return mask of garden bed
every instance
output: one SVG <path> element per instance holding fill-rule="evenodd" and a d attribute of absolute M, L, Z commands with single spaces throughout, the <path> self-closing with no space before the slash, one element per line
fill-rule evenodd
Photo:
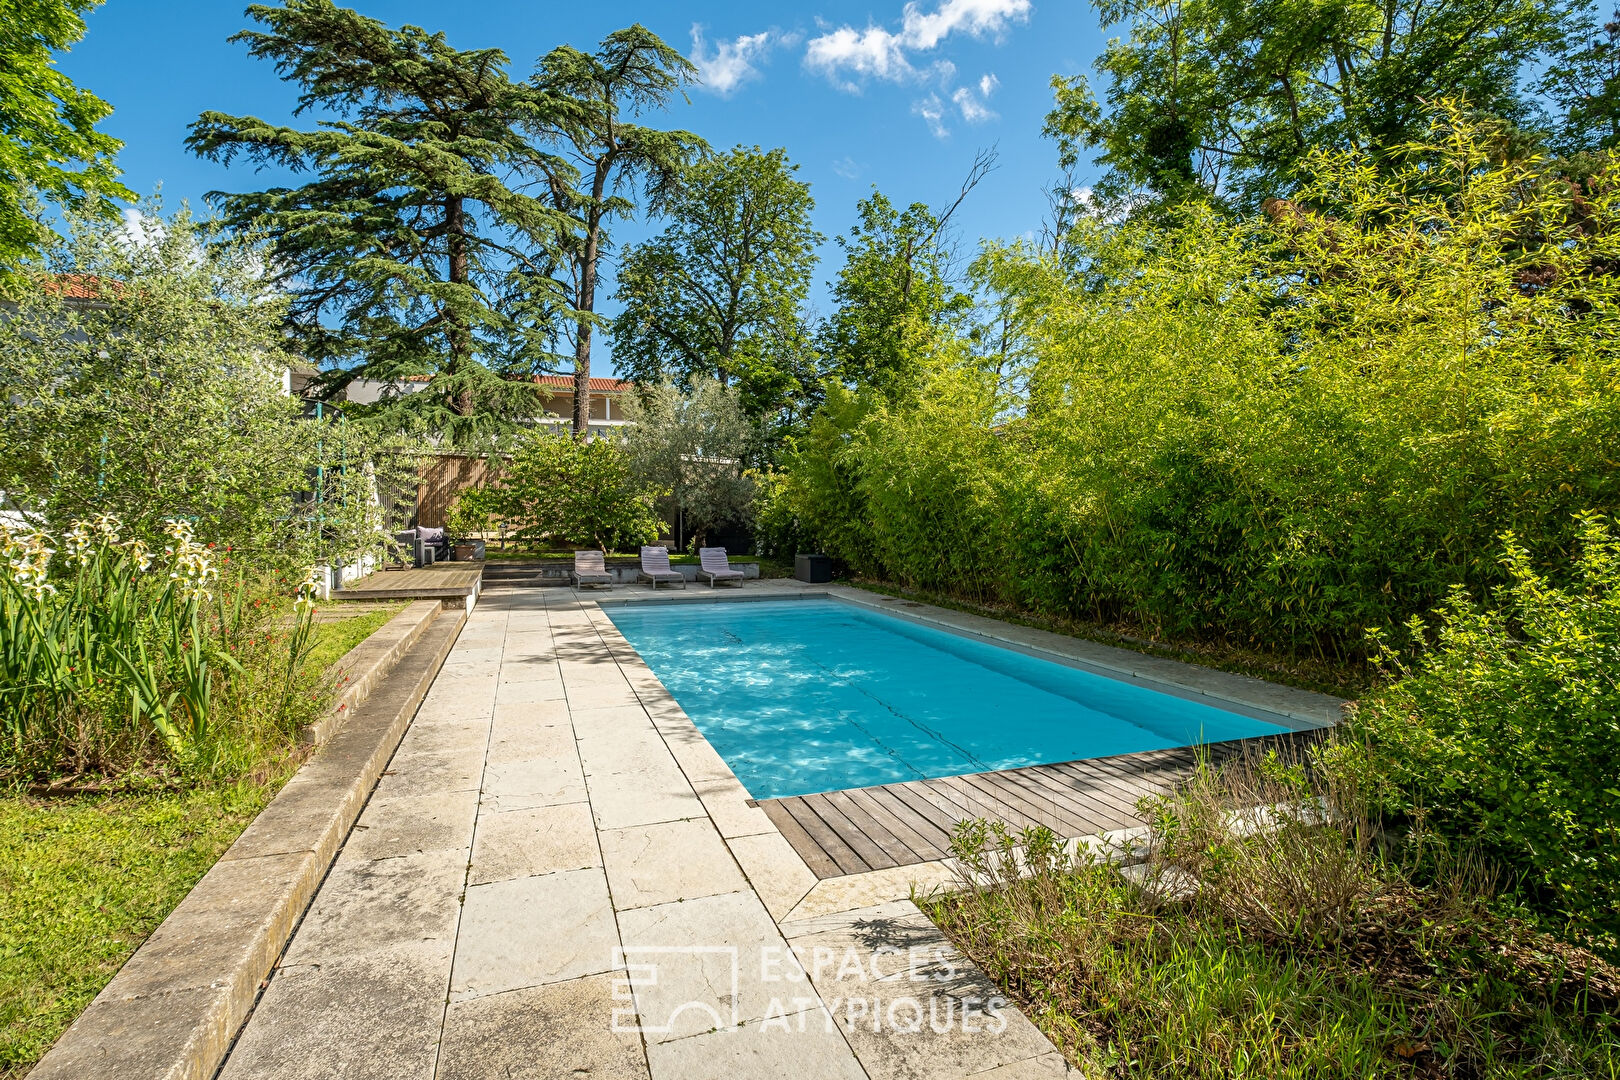
<path fill-rule="evenodd" d="M 1124 865 L 1070 852 L 1043 829 L 1014 834 L 995 823 L 964 823 L 951 845 L 963 868 L 961 889 L 918 899 L 923 908 L 1087 1077 L 1298 1080 L 1326 1077 L 1611 1077 L 1620 1074 L 1620 967 L 1533 920 L 1479 857 L 1430 836 L 1385 831 L 1355 811 L 1329 754 L 1287 764 L 1271 756 L 1200 771 L 1174 794 L 1139 804 L 1151 825 Z"/>
<path fill-rule="evenodd" d="M 18 793 L 0 796 L 0 1078 L 22 1077 L 253 820 L 300 765 L 306 754 L 290 739 L 267 754 L 245 778 L 186 789 L 43 798 Z M 319 623 L 308 663 L 328 669 L 397 613 L 397 604 Z"/>

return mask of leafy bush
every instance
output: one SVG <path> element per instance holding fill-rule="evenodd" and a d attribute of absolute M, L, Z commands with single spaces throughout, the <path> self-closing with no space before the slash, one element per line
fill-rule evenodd
<path fill-rule="evenodd" d="M 291 618 L 277 634 L 264 628 L 265 617 L 245 606 L 247 585 L 239 578 L 220 589 L 220 563 L 211 547 L 195 542 L 188 522 L 170 521 L 165 551 L 155 555 L 140 538 L 124 536 L 119 520 L 105 514 L 93 522 L 79 521 L 67 535 L 67 569 L 52 575 L 52 551 L 44 534 L 0 524 L 0 554 L 9 566 L 0 580 L 0 729 L 0 772 L 22 778 L 44 777 L 59 771 L 109 773 L 156 764 L 175 764 L 187 769 L 216 768 L 264 723 L 288 729 L 305 711 L 288 707 L 309 688 L 300 670 L 310 637 L 313 578 L 301 585 Z"/>
<path fill-rule="evenodd" d="M 643 388 L 640 399 L 627 402 L 626 415 L 634 424 L 626 430 L 625 445 L 633 475 L 645 486 L 667 492 L 664 502 L 673 533 L 679 515 L 680 531 L 700 544 L 708 533 L 732 526 L 751 524 L 756 496 L 754 476 L 747 470 L 764 452 L 763 430 L 745 414 L 741 390 L 711 377 L 693 377 L 690 392 L 685 394 L 668 381 Z"/>
<path fill-rule="evenodd" d="M 1557 566 L 1579 510 L 1620 510 L 1620 355 L 1611 347 L 1620 317 L 1620 161 L 1580 190 L 1539 172 L 1536 162 L 1493 163 L 1496 133 L 1442 110 L 1430 139 L 1384 169 L 1351 155 L 1321 156 L 1312 185 L 1257 219 L 1234 221 L 1194 207 L 1164 224 L 1081 224 L 1058 257 L 1019 245 L 991 248 L 979 262 L 980 279 L 1009 313 L 1014 347 L 983 360 L 949 335 L 932 339 L 914 394 L 835 388 L 785 459 L 770 515 L 798 522 L 821 548 L 863 574 L 1020 604 L 1044 613 L 1140 627 L 1157 636 L 1226 640 L 1296 654 L 1360 661 L 1369 627 L 1402 625 L 1460 584 L 1479 591 L 1506 580 L 1493 555 L 1502 532 L 1516 530 L 1539 567 Z"/>
<path fill-rule="evenodd" d="M 663 523 L 653 507 L 658 491 L 632 477 L 628 455 L 623 445 L 608 438 L 582 441 L 566 436 L 542 434 L 530 437 L 517 448 L 491 498 L 499 514 L 515 529 L 518 542 L 536 546 L 559 543 L 587 543 L 603 551 L 633 549 L 658 537 Z"/>
<path fill-rule="evenodd" d="M 295 359 L 285 350 L 286 296 L 266 286 L 263 254 L 250 237 L 226 238 L 216 225 L 147 206 L 127 224 L 66 216 L 72 235 L 49 253 L 50 271 L 22 283 L 0 326 L 0 490 L 53 531 L 64 533 L 74 520 L 114 512 L 130 531 L 154 543 L 166 519 L 190 520 L 197 532 L 260 567 L 292 568 L 338 556 L 352 563 L 369 550 L 380 554 L 391 530 L 386 511 L 414 484 L 414 460 L 397 452 L 400 443 L 328 414 L 319 420 L 304 415 L 306 402 L 283 391 L 283 380 Z"/>
<path fill-rule="evenodd" d="M 1611 953 L 1620 952 L 1620 541 L 1600 518 L 1583 517 L 1575 580 L 1569 588 L 1554 587 L 1534 568 L 1529 550 L 1510 540 L 1504 560 L 1510 583 L 1497 593 L 1498 610 L 1482 610 L 1459 588 L 1438 611 L 1433 644 L 1406 661 L 1385 643 L 1379 655 L 1396 681 L 1359 703 L 1337 763 L 1365 779 L 1375 808 L 1459 845 L 1477 848 L 1524 882 L 1532 899 Z M 1409 629 L 1414 640 L 1428 639 L 1431 628 L 1414 618 Z"/>

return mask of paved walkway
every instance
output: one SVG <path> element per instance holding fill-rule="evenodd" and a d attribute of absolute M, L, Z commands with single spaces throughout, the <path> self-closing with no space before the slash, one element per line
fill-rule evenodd
<path fill-rule="evenodd" d="M 1066 1075 L 1063 1058 L 976 968 L 964 962 L 906 897 L 914 881 L 926 888 L 949 873 L 940 863 L 818 881 L 589 596 L 555 589 L 490 589 L 479 603 L 221 1072 L 225 1080 L 310 1077 L 447 1078 L 502 1077 L 815 1078 L 1032 1080 Z M 808 590 L 794 582 L 758 582 L 744 592 L 787 596 Z M 645 590 L 620 589 L 602 597 L 655 601 Z"/>

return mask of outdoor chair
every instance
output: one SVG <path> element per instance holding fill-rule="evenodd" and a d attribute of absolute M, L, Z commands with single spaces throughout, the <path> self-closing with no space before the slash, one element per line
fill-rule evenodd
<path fill-rule="evenodd" d="M 637 581 L 649 581 L 655 591 L 660 584 L 679 584 L 684 589 L 687 579 L 679 572 L 673 570 L 670 565 L 668 550 L 662 546 L 642 546 L 640 550 L 640 569 L 637 575 Z"/>
<path fill-rule="evenodd" d="M 743 571 L 733 568 L 729 564 L 727 550 L 723 547 L 708 547 L 699 549 L 700 566 L 697 577 L 708 580 L 712 588 L 720 582 L 729 582 L 740 586 L 744 578 Z"/>
<path fill-rule="evenodd" d="M 413 565 L 423 567 L 449 559 L 450 548 L 442 528 L 419 527 L 394 534 L 396 541 L 402 545 L 410 552 Z"/>
<path fill-rule="evenodd" d="M 574 556 L 574 566 L 570 576 L 572 584 L 576 587 L 611 587 L 614 579 L 607 571 L 605 566 L 604 555 L 601 551 L 575 551 Z"/>

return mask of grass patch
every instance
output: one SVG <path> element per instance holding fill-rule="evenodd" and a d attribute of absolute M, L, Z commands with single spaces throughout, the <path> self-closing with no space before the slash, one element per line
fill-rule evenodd
<path fill-rule="evenodd" d="M 925 590 L 905 589 L 890 583 L 858 578 L 842 582 L 878 594 L 922 601 L 941 607 L 1126 649 L 1262 679 L 1353 700 L 1374 687 L 1374 671 L 1365 664 L 1339 664 L 1319 659 L 1290 657 L 1220 642 L 1170 642 L 1143 637 L 1139 628 L 1091 623 L 1059 616 L 1042 615 L 1009 604 L 966 601 L 957 597 Z"/>
<path fill-rule="evenodd" d="M 22 796 L 0 796 L 0 1078 L 21 1077 L 76 1017 L 272 797 L 296 765 L 291 758 L 267 767 L 268 776 L 191 792 L 40 800 Z"/>
<path fill-rule="evenodd" d="M 303 756 L 285 742 L 276 748 L 266 743 L 258 765 L 238 781 L 205 784 L 193 790 L 41 799 L 19 794 L 0 794 L 0 1080 L 19 1080 L 216 861 L 299 766 Z M 316 625 L 307 669 L 323 671 L 395 615 L 403 603 Z"/>
<path fill-rule="evenodd" d="M 404 609 L 406 603 L 400 602 L 361 611 L 345 617 L 321 622 L 315 626 L 308 663 L 322 670 L 327 669 Z M 342 609 L 340 602 L 321 609 L 323 616 Z"/>
<path fill-rule="evenodd" d="M 1087 1077 L 1276 1080 L 1389 1077 L 1460 1078 L 1620 1077 L 1620 971 L 1589 951 L 1539 932 L 1496 898 L 1479 863 L 1429 852 L 1417 863 L 1396 858 L 1410 852 L 1343 811 L 1330 815 L 1297 768 L 1269 781 L 1204 772 L 1173 798 L 1145 803 L 1153 827 L 1144 862 L 1130 871 L 1069 852 L 1044 829 L 1013 836 L 997 824 L 965 823 L 952 846 L 963 865 L 962 890 L 918 902 Z"/>

